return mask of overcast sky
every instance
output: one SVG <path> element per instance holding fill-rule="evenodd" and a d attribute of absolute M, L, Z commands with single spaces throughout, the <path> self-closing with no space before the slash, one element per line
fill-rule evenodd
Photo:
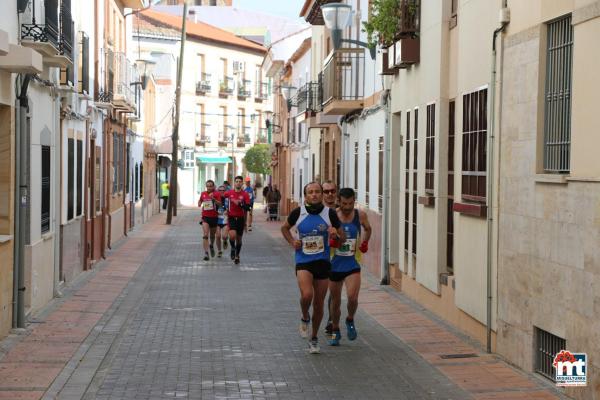
<path fill-rule="evenodd" d="M 299 14 L 303 4 L 304 4 L 304 0 L 233 0 L 233 6 L 237 8 L 259 11 L 275 15 L 287 17 L 294 19 L 298 19 Z"/>

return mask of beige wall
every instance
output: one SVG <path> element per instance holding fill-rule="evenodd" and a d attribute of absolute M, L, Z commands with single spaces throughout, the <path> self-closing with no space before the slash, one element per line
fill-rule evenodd
<path fill-rule="evenodd" d="M 25 258 L 24 262 L 25 268 L 25 307 L 27 313 L 36 311 L 42 308 L 53 298 L 54 282 L 54 258 L 48 256 L 54 254 L 54 246 L 55 238 L 53 234 L 48 234 L 41 239 L 30 245 L 25 245 Z"/>
<path fill-rule="evenodd" d="M 545 2 L 533 1 L 529 3 L 514 1 L 513 18 L 506 40 L 502 90 L 501 171 L 500 190 L 501 198 L 498 283 L 498 352 L 510 361 L 527 370 L 534 370 L 535 344 L 534 326 L 565 339 L 567 350 L 588 353 L 588 387 L 568 389 L 565 394 L 578 399 L 598 399 L 600 391 L 600 253 L 600 193 L 598 163 L 594 150 L 598 147 L 597 123 L 593 118 L 592 104 L 596 104 L 600 80 L 594 73 L 599 64 L 597 39 L 600 35 L 600 2 L 581 1 Z M 545 22 L 573 10 L 574 38 L 572 113 L 571 174 L 566 176 L 551 176 L 541 173 L 539 166 L 543 141 L 546 33 Z M 596 8 L 573 9 L 593 2 Z"/>

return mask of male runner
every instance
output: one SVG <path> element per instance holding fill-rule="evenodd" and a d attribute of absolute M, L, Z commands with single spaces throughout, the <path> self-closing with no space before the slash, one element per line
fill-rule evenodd
<path fill-rule="evenodd" d="M 323 183 L 323 203 L 328 207 L 332 209 L 336 210 L 338 206 L 337 186 L 332 180 L 328 180 Z M 331 293 L 327 298 L 327 308 L 328 314 L 327 323 L 325 329 L 326 335 L 331 335 L 332 331 L 331 304 Z"/>
<path fill-rule="evenodd" d="M 225 190 L 225 186 L 219 186 L 218 191 L 221 196 L 223 200 L 221 204 L 217 209 L 218 215 L 218 220 L 216 236 L 217 236 L 218 257 L 222 257 L 222 253 L 221 249 L 226 250 L 228 243 L 228 225 L 227 217 L 228 199 L 224 199 Z"/>
<path fill-rule="evenodd" d="M 248 227 L 248 231 L 252 231 L 253 212 L 253 208 L 255 197 L 254 190 L 251 186 L 251 181 L 250 177 L 246 177 L 244 191 L 248 193 L 250 200 L 250 202 L 248 212 L 248 221 L 247 225 Z"/>
<path fill-rule="evenodd" d="M 300 333 L 302 337 L 307 338 L 310 319 L 309 310 L 311 303 L 313 308 L 312 333 L 309 343 L 309 352 L 313 354 L 321 352 L 318 341 L 318 331 L 323 315 L 323 305 L 328 286 L 328 280 L 331 267 L 330 258 L 330 245 L 337 246 L 343 241 L 343 234 L 338 216 L 334 210 L 324 206 L 322 202 L 323 194 L 321 185 L 317 182 L 311 182 L 304 187 L 305 204 L 293 210 L 281 228 L 281 232 L 290 245 L 295 248 L 296 275 L 300 293 L 301 316 Z M 296 226 L 299 237 L 295 238 L 290 231 L 293 226 Z"/>
<path fill-rule="evenodd" d="M 234 189 L 226 192 L 224 196 L 229 202 L 229 206 L 227 211 L 228 215 L 229 233 L 229 240 L 231 247 L 231 259 L 234 260 L 235 264 L 239 264 L 240 260 L 240 253 L 242 245 L 242 238 L 246 225 L 246 214 L 250 203 L 250 199 L 247 193 L 242 189 L 243 177 L 237 176 L 234 180 Z"/>
<path fill-rule="evenodd" d="M 366 214 L 354 208 L 356 195 L 352 188 L 344 188 L 339 191 L 339 200 L 340 206 L 337 212 L 346 238 L 342 246 L 334 250 L 334 255 L 332 259 L 332 268 L 330 276 L 329 290 L 331 299 L 332 332 L 328 343 L 333 346 L 338 346 L 341 336 L 339 325 L 341 310 L 341 297 L 342 285 L 346 284 L 347 304 L 348 314 L 345 323 L 347 330 L 347 336 L 349 340 L 356 340 L 357 334 L 354 322 L 354 318 L 358 305 L 358 298 L 361 281 L 361 269 L 360 260 L 361 254 L 368 252 L 368 243 L 372 230 Z"/>
<path fill-rule="evenodd" d="M 206 191 L 202 192 L 199 199 L 198 206 L 202 208 L 203 245 L 205 252 L 204 261 L 208 261 L 210 259 L 209 254 L 209 231 L 210 233 L 210 256 L 214 258 L 215 254 L 214 246 L 215 236 L 218 220 L 217 208 L 221 203 L 221 195 L 217 192 L 215 192 L 215 185 L 213 180 L 206 180 Z"/>

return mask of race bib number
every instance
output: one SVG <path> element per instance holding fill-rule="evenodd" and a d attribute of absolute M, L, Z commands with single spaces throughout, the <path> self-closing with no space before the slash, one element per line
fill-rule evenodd
<path fill-rule="evenodd" d="M 311 255 L 322 253 L 324 252 L 324 241 L 323 236 L 307 236 L 302 239 L 302 250 L 304 254 Z"/>
<path fill-rule="evenodd" d="M 341 247 L 336 249 L 335 251 L 335 255 L 340 256 L 354 256 L 356 252 L 356 239 L 347 239 Z"/>
<path fill-rule="evenodd" d="M 214 209 L 214 205 L 212 200 L 206 200 L 202 202 L 203 206 L 203 210 L 208 211 L 210 211 Z"/>

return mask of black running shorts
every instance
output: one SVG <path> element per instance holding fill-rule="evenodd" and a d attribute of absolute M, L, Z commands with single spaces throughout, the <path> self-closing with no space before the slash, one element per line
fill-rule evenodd
<path fill-rule="evenodd" d="M 343 281 L 349 276 L 356 273 L 360 273 L 362 269 L 358 268 L 350 271 L 341 272 L 337 272 L 331 271 L 329 279 L 334 282 L 339 282 Z"/>
<path fill-rule="evenodd" d="M 218 218 L 216 217 L 202 217 L 202 220 L 203 222 L 208 224 L 210 228 L 216 228 L 218 224 Z"/>
<path fill-rule="evenodd" d="M 318 261 L 304 264 L 296 264 L 296 275 L 299 270 L 305 270 L 309 272 L 313 275 L 313 280 L 318 280 L 329 279 L 330 276 L 331 266 L 330 262 L 324 260 Z"/>
<path fill-rule="evenodd" d="M 242 236 L 244 231 L 245 218 L 243 217 L 233 217 L 229 216 L 228 222 L 230 230 L 235 230 L 238 236 Z"/>

